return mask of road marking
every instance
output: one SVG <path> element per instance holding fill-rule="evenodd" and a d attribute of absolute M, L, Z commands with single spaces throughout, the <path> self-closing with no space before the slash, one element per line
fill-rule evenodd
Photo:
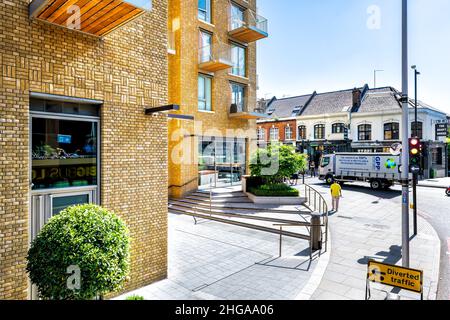
<path fill-rule="evenodd" d="M 418 211 L 418 215 L 426 219 L 430 219 L 432 218 L 431 215 L 428 214 L 421 210 L 416 210 Z"/>

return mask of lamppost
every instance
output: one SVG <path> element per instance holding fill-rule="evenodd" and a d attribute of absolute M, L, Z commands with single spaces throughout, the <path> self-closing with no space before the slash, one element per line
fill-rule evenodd
<path fill-rule="evenodd" d="M 403 125 L 402 132 L 402 168 L 401 172 L 402 192 L 402 266 L 408 268 L 410 263 L 409 242 L 409 167 L 409 120 L 408 77 L 408 8 L 408 0 L 402 0 L 402 96 L 401 100 L 402 104 L 402 121 Z"/>
<path fill-rule="evenodd" d="M 415 123 L 414 121 L 415 126 L 415 130 L 413 137 L 418 137 L 418 126 L 417 128 L 418 122 L 418 76 L 422 74 L 417 70 L 417 66 L 415 65 L 414 64 L 411 68 L 414 70 L 415 76 Z"/>
<path fill-rule="evenodd" d="M 417 69 L 416 64 L 411 67 L 414 71 L 415 75 L 415 113 L 414 128 L 414 132 L 410 133 L 412 134 L 412 138 L 420 138 L 418 132 L 418 77 L 420 73 Z M 417 216 L 417 191 L 418 175 L 415 173 L 413 173 L 413 209 L 414 213 L 413 217 L 414 231 L 414 235 L 418 235 Z"/>

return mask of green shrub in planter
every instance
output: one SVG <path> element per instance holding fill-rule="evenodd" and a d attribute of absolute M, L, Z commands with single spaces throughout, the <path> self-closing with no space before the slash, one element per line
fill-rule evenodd
<path fill-rule="evenodd" d="M 300 192 L 296 189 L 286 185 L 287 184 L 267 184 L 261 186 L 257 188 L 252 188 L 251 187 L 250 192 L 256 196 L 267 197 L 298 197 Z"/>
<path fill-rule="evenodd" d="M 129 269 L 129 232 L 123 221 L 113 213 L 103 208 L 93 205 L 80 205 L 67 208 L 49 220 L 33 242 L 27 256 L 28 263 L 27 268 L 32 282 L 37 286 L 41 299 L 64 299 L 85 300 L 92 299 L 117 290 L 122 287 L 128 275 Z"/>
<path fill-rule="evenodd" d="M 144 297 L 137 295 L 130 295 L 132 296 L 128 296 L 126 299 L 126 300 L 131 301 L 139 301 L 144 300 Z"/>

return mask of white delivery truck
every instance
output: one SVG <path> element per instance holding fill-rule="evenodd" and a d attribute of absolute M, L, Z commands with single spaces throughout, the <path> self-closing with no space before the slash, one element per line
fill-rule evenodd
<path fill-rule="evenodd" d="M 361 181 L 370 183 L 371 189 L 376 189 L 389 188 L 401 179 L 401 174 L 399 169 L 401 160 L 400 156 L 394 156 L 388 153 L 335 153 L 337 154 L 324 155 L 321 160 L 319 171 L 319 178 L 329 184 L 331 184 L 335 181 L 344 182 L 350 182 Z"/>

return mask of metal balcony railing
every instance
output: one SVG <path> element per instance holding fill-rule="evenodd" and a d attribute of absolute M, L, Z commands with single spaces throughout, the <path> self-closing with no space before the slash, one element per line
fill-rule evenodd
<path fill-rule="evenodd" d="M 266 117 L 263 111 L 259 108 L 250 108 L 246 105 L 242 106 L 242 105 L 239 106 L 235 104 L 231 104 L 230 109 L 230 117 L 233 117 L 245 119 L 257 119 L 264 118 Z"/>
<path fill-rule="evenodd" d="M 212 72 L 229 68 L 233 66 L 231 55 L 231 46 L 228 44 L 217 42 L 212 45 L 208 45 L 200 48 L 199 51 L 199 68 Z"/>
<path fill-rule="evenodd" d="M 268 20 L 262 16 L 253 11 L 254 10 L 247 9 L 243 15 L 239 14 L 235 14 L 230 17 L 229 28 L 230 33 L 233 33 L 242 29 L 250 29 L 260 34 L 260 38 L 267 37 L 268 33 Z"/>

